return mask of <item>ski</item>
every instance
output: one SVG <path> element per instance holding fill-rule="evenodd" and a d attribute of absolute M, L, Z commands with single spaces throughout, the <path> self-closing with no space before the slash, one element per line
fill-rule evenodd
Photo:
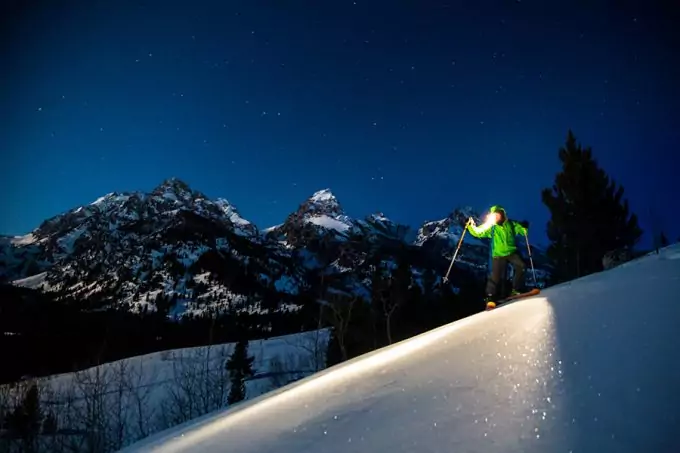
<path fill-rule="evenodd" d="M 532 290 L 505 298 L 497 302 L 493 302 L 491 301 L 487 303 L 486 311 L 492 310 L 497 307 L 510 301 L 522 298 L 536 295 L 540 293 L 540 290 L 537 288 L 532 289 Z"/>

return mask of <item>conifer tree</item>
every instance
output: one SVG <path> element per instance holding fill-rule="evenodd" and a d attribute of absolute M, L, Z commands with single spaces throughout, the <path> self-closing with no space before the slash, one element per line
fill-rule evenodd
<path fill-rule="evenodd" d="M 590 147 L 583 148 L 578 142 L 570 129 L 565 144 L 559 151 L 559 158 L 562 164 L 562 170 L 556 175 L 554 185 L 542 191 L 542 200 L 551 212 L 551 218 L 547 226 L 547 234 L 551 243 L 548 249 L 548 255 L 554 262 L 557 281 L 565 281 L 602 270 L 602 258 L 606 252 L 623 248 L 632 248 L 640 238 L 642 232 L 638 225 L 637 216 L 629 212 L 628 201 L 623 199 L 624 189 L 608 176 L 594 158 Z"/>
<path fill-rule="evenodd" d="M 253 356 L 248 357 L 248 341 L 244 339 L 240 339 L 237 343 L 233 352 L 226 364 L 226 368 L 230 378 L 231 383 L 231 387 L 229 392 L 227 401 L 229 405 L 244 400 L 246 396 L 245 380 L 254 374 L 252 364 L 254 360 Z"/>
<path fill-rule="evenodd" d="M 6 421 L 10 437 L 22 440 L 22 450 L 28 452 L 36 451 L 36 439 L 39 434 L 43 416 L 40 406 L 39 390 L 33 383 L 23 397 L 21 402 L 8 417 Z"/>

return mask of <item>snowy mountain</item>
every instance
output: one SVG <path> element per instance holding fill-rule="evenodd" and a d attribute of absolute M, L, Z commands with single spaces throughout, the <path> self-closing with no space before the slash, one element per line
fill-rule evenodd
<path fill-rule="evenodd" d="M 333 235 L 337 239 L 346 239 L 349 231 L 353 226 L 353 220 L 345 215 L 338 201 L 328 188 L 315 193 L 307 200 L 301 204 L 297 210 L 289 215 L 283 224 L 267 230 L 267 236 L 279 239 L 288 245 L 294 247 L 307 245 L 309 241 L 323 234 Z"/>
<path fill-rule="evenodd" d="M 110 193 L 93 202 L 47 220 L 27 236 L 5 240 L 4 255 L 7 263 L 16 263 L 25 255 L 30 253 L 46 272 L 16 281 L 20 285 L 27 284 L 105 305 L 112 303 L 129 304 L 133 309 L 142 310 L 154 303 L 159 294 L 179 300 L 185 311 L 197 310 L 205 302 L 239 301 L 239 293 L 234 291 L 248 284 L 264 286 L 284 276 L 289 268 L 278 261 L 276 253 L 267 253 L 267 246 L 260 240 L 257 228 L 239 215 L 235 207 L 222 198 L 212 201 L 175 178 L 164 182 L 149 193 Z M 254 271 L 265 268 L 268 281 L 252 275 L 244 276 L 245 269 Z M 12 268 L 5 266 L 5 274 L 20 268 L 15 264 Z"/>
<path fill-rule="evenodd" d="M 429 269 L 432 274 L 441 274 L 452 254 L 466 219 L 474 214 L 471 209 L 457 210 L 443 220 L 424 223 L 414 243 L 407 242 L 407 228 L 391 221 L 380 212 L 362 219 L 354 219 L 347 215 L 330 189 L 319 190 L 305 201 L 279 225 L 262 231 L 241 216 L 236 208 L 225 199 L 212 200 L 173 177 L 149 192 L 110 193 L 85 206 L 81 206 L 47 220 L 24 237 L 0 237 L 0 277 L 22 286 L 36 288 L 88 302 L 91 308 L 126 307 L 134 311 L 165 309 L 172 315 L 198 314 L 210 307 L 232 308 L 251 311 L 296 309 L 314 290 L 319 272 L 331 277 L 327 281 L 339 290 L 367 298 L 370 293 L 370 277 L 376 265 L 375 257 L 380 254 L 383 266 L 394 269 L 397 256 L 404 257 L 407 249 L 416 283 L 424 285 L 418 276 Z M 488 244 L 467 235 L 458 264 L 484 274 L 488 255 Z M 538 258 L 539 270 L 546 268 Z"/>
<path fill-rule="evenodd" d="M 535 452 L 680 452 L 680 441 L 678 437 L 680 394 L 672 383 L 680 382 L 680 364 L 674 342 L 680 310 L 680 243 L 609 270 L 544 290 L 540 295 L 477 314 L 341 364 L 237 406 L 215 412 L 131 445 L 125 452 L 159 451 L 246 452 L 412 452 L 416 451 Z"/>

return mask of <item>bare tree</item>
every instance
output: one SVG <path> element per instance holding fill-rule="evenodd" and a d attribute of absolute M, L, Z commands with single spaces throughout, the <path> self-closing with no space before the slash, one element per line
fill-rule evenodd
<path fill-rule="evenodd" d="M 131 399 L 131 395 L 134 391 L 129 382 L 130 377 L 129 360 L 120 360 L 113 365 L 112 388 L 112 392 L 107 399 L 108 407 L 107 411 L 111 418 L 110 434 L 108 435 L 110 445 L 114 450 L 118 450 L 125 444 L 125 440 L 130 437 L 128 422 L 130 414 Z"/>
<path fill-rule="evenodd" d="M 329 307 L 329 317 L 337 339 L 343 361 L 348 360 L 347 343 L 347 337 L 352 315 L 353 308 L 359 296 L 357 296 L 336 292 L 328 292 L 328 300 L 325 304 Z"/>
<path fill-rule="evenodd" d="M 156 412 L 155 408 L 150 405 L 150 396 L 154 385 L 156 385 L 157 373 L 144 369 L 144 361 L 140 360 L 139 367 L 131 367 L 129 377 L 127 383 L 130 392 L 132 409 L 136 423 L 136 430 L 133 435 L 137 440 L 146 437 L 151 433 L 152 427 L 151 422 L 155 417 Z"/>
<path fill-rule="evenodd" d="M 184 422 L 224 406 L 229 387 L 226 372 L 222 365 L 228 354 L 225 347 L 208 346 L 185 351 L 176 351 L 173 355 L 173 368 L 172 379 L 166 383 L 167 398 L 162 402 L 163 425 L 167 427 Z"/>
<path fill-rule="evenodd" d="M 388 344 L 393 344 L 392 327 L 392 319 L 397 309 L 406 303 L 408 296 L 408 291 L 411 284 L 412 275 L 408 262 L 401 258 L 397 267 L 386 280 L 382 279 L 379 282 L 380 286 L 385 285 L 385 287 L 381 287 L 377 293 L 379 297 L 386 325 L 386 332 Z"/>
<path fill-rule="evenodd" d="M 111 389 L 111 374 L 106 366 L 97 366 L 92 368 L 76 372 L 74 376 L 74 381 L 78 395 L 81 399 L 80 403 L 84 406 L 76 421 L 84 429 L 85 439 L 85 451 L 92 452 L 100 452 L 107 451 L 109 437 L 109 415 L 106 400 L 106 395 Z"/>

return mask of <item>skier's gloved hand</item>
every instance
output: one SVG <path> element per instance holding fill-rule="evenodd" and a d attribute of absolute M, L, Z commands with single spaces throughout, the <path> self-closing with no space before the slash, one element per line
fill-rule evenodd
<path fill-rule="evenodd" d="M 523 221 L 519 221 L 518 223 L 522 226 L 527 229 L 529 229 L 529 221 L 525 220 Z"/>

